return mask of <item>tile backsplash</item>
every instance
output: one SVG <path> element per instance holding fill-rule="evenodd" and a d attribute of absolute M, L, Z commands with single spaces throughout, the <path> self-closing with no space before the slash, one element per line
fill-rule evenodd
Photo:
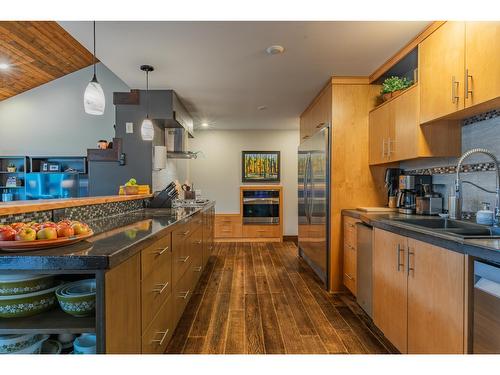
<path fill-rule="evenodd" d="M 469 118 L 463 121 L 462 132 L 462 152 L 479 147 L 488 149 L 500 159 L 500 109 Z M 400 167 L 409 173 L 424 174 L 433 174 L 434 190 L 442 194 L 444 198 L 444 205 L 446 209 L 449 192 L 454 188 L 457 158 L 429 158 L 402 162 Z M 461 180 L 472 182 L 493 192 L 496 187 L 496 175 L 494 163 L 485 155 L 478 154 L 470 157 L 464 161 L 464 166 L 461 176 Z M 481 202 L 488 202 L 493 210 L 495 203 L 495 195 L 481 190 L 469 184 L 463 184 L 463 195 L 464 199 L 463 206 L 464 211 L 475 212 L 481 208 Z"/>

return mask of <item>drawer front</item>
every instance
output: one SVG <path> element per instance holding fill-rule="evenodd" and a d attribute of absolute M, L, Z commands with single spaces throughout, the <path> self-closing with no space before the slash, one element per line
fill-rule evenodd
<path fill-rule="evenodd" d="M 174 285 L 176 284 L 189 267 L 192 260 L 190 251 L 189 240 L 191 233 L 189 223 L 183 225 L 172 232 L 172 281 Z"/>
<path fill-rule="evenodd" d="M 356 263 L 357 255 L 356 248 L 348 244 L 344 244 L 343 280 L 345 286 L 355 295 L 356 295 L 357 286 L 356 281 Z"/>
<path fill-rule="evenodd" d="M 203 227 L 203 216 L 201 212 L 194 215 L 189 222 L 189 224 L 191 232 L 194 232 Z"/>
<path fill-rule="evenodd" d="M 174 320 L 176 325 L 182 314 L 193 293 L 194 289 L 194 272 L 186 272 L 181 278 L 174 286 L 174 291 L 172 296 L 174 305 Z"/>
<path fill-rule="evenodd" d="M 164 303 L 148 329 L 142 334 L 142 354 L 163 354 L 173 334 L 175 328 L 174 315 L 174 300 L 172 294 Z"/>
<path fill-rule="evenodd" d="M 172 251 L 171 236 L 170 232 L 141 252 L 141 266 L 142 270 L 141 275 L 142 280 L 149 278 L 154 273 L 164 274 L 166 269 L 171 267 L 171 255 Z"/>
<path fill-rule="evenodd" d="M 243 236 L 250 238 L 272 238 L 280 236 L 279 231 L 280 228 L 279 225 L 243 225 Z"/>
<path fill-rule="evenodd" d="M 356 224 L 360 220 L 349 217 L 344 216 L 344 243 L 348 244 L 354 247 L 358 246 L 357 245 Z"/>
<path fill-rule="evenodd" d="M 199 239 L 196 235 L 197 238 L 193 239 L 192 244 L 192 254 L 193 260 L 190 269 L 193 274 L 193 279 L 192 284 L 193 290 L 194 290 L 203 270 L 203 243 L 201 238 L 202 236 L 202 232 L 203 231 L 199 230 Z"/>
<path fill-rule="evenodd" d="M 219 238 L 237 238 L 242 236 L 242 228 L 241 219 L 240 215 L 216 215 L 215 220 L 215 236 Z"/>

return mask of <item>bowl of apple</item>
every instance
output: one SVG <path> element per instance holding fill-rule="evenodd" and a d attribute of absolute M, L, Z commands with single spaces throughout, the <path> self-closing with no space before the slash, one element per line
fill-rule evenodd
<path fill-rule="evenodd" d="M 49 221 L 41 223 L 34 222 L 24 223 L 19 222 L 6 225 L 0 225 L 0 249 L 6 251 L 22 251 L 37 250 L 64 246 L 81 241 L 93 235 L 92 229 L 83 222 L 65 219 L 57 223 Z"/>

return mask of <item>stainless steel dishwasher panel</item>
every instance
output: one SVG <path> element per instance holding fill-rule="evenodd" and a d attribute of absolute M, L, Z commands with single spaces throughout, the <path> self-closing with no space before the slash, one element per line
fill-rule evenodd
<path fill-rule="evenodd" d="M 372 318 L 372 242 L 373 228 L 361 222 L 357 222 L 357 227 L 357 301 L 364 311 Z"/>

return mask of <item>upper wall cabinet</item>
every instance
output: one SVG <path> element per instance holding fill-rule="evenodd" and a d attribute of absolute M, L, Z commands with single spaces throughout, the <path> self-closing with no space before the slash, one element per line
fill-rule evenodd
<path fill-rule="evenodd" d="M 325 89 L 306 110 L 300 117 L 300 140 L 301 142 L 307 139 L 327 123 L 331 123 L 332 101 L 331 86 L 329 89 Z"/>
<path fill-rule="evenodd" d="M 500 22 L 447 22 L 419 44 L 419 57 L 420 93 L 421 97 L 420 122 L 425 123 L 444 118 L 460 118 L 475 114 L 475 112 L 462 110 L 496 99 L 500 96 L 500 70 L 497 65 L 500 58 Z M 486 105 L 477 108 L 479 112 L 495 108 L 499 103 L 491 103 L 491 108 Z"/>
<path fill-rule="evenodd" d="M 370 165 L 382 164 L 424 157 L 458 156 L 460 152 L 461 136 L 459 124 L 455 121 L 442 121 L 438 124 L 432 126 L 420 125 L 419 114 L 419 84 L 416 84 L 394 99 L 381 105 L 370 112 L 369 117 L 369 161 Z"/>

